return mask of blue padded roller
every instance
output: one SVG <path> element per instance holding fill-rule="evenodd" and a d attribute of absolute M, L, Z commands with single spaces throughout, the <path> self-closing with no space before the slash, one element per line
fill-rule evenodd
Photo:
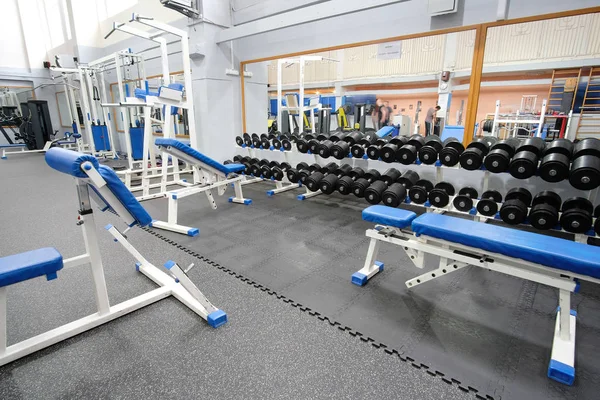
<path fill-rule="evenodd" d="M 594 246 L 539 234 L 498 226 L 437 214 L 426 213 L 413 220 L 411 229 L 418 235 L 425 235 L 452 242 L 515 258 L 519 258 L 530 262 L 595 278 L 600 278 L 600 249 Z"/>
<path fill-rule="evenodd" d="M 133 195 L 112 169 L 101 164 L 98 168 L 98 172 L 106 182 L 107 186 L 119 201 L 135 219 L 140 226 L 148 226 L 152 221 L 151 217 L 144 208 Z M 110 203 L 107 203 L 110 207 Z"/>
<path fill-rule="evenodd" d="M 374 205 L 362 210 L 362 216 L 363 220 L 379 224 L 395 227 L 402 229 L 410 225 L 411 223 L 417 216 L 414 212 L 382 205 Z"/>
<path fill-rule="evenodd" d="M 175 139 L 163 138 L 158 138 L 155 142 L 156 146 L 161 146 L 165 148 L 169 146 L 178 150 L 187 155 L 192 157 L 201 162 L 227 175 L 231 173 L 244 171 L 245 166 L 241 164 L 229 164 L 225 165 L 216 161 L 208 157 L 184 143 Z"/>
<path fill-rule="evenodd" d="M 23 253 L 8 256 L 0 258 L 0 287 L 6 286 L 41 276 L 46 275 L 49 280 L 56 278 L 56 272 L 63 268 L 63 259 L 61 254 L 54 248 L 43 248 Z"/>
<path fill-rule="evenodd" d="M 48 150 L 45 155 L 45 159 L 48 165 L 58 171 L 80 178 L 87 178 L 87 176 L 81 169 L 80 165 L 87 161 L 91 162 L 94 168 L 98 168 L 99 164 L 96 158 L 91 155 L 84 154 L 65 149 L 55 147 Z"/>

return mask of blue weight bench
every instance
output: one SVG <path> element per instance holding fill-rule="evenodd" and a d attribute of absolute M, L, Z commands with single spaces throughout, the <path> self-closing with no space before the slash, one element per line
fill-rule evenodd
<path fill-rule="evenodd" d="M 559 302 L 551 358 L 548 369 L 548 377 L 570 386 L 575 380 L 575 333 L 577 312 L 570 307 L 570 293 L 579 291 L 579 280 L 600 283 L 600 251 L 597 247 L 539 234 L 428 212 L 418 217 L 414 212 L 378 205 L 366 208 L 362 213 L 363 220 L 375 223 L 375 228 L 367 231 L 366 235 L 371 238 L 364 267 L 352 275 L 351 282 L 361 287 L 383 269 L 383 264 L 376 261 L 380 244 L 384 242 L 400 245 L 417 267 L 423 269 L 425 265 L 424 254 L 432 254 L 440 257 L 439 266 L 404 283 L 410 289 L 468 266 L 475 266 L 554 287 L 559 290 Z"/>
<path fill-rule="evenodd" d="M 200 183 L 169 192 L 165 196 L 168 200 L 168 221 L 152 221 L 152 227 L 167 230 L 192 236 L 200 234 L 198 229 L 178 224 L 178 200 L 199 193 L 205 193 L 211 207 L 216 210 L 217 206 L 211 190 L 216 189 L 219 195 L 224 195 L 226 188 L 231 184 L 234 188 L 235 195 L 229 198 L 229 202 L 247 205 L 251 204 L 252 200 L 243 198 L 241 182 L 244 176 L 240 175 L 245 168 L 243 164 L 223 164 L 205 155 L 187 144 L 175 139 L 165 138 L 157 138 L 155 143 L 159 150 L 184 161 L 190 165 L 196 175 L 200 176 Z"/>
<path fill-rule="evenodd" d="M 0 258 L 0 366 L 132 312 L 172 295 L 215 328 L 227 323 L 227 315 L 216 307 L 207 299 L 179 265 L 171 260 L 167 262 L 164 269 L 159 269 L 147 260 L 124 236 L 127 231 L 137 226 L 148 226 L 153 220 L 111 168 L 101 164 L 92 156 L 56 147 L 48 150 L 45 157 L 47 164 L 55 170 L 75 178 L 78 197 L 78 215 L 73 215 L 81 227 L 86 249 L 86 253 L 65 260 L 55 248 L 44 248 Z M 44 276 L 49 280 L 57 279 L 59 270 L 87 265 L 91 266 L 97 309 L 96 313 L 7 347 L 6 310 L 7 287 L 18 283 L 25 284 L 27 280 Z M 125 228 L 122 232 L 110 223 L 104 229 L 135 259 L 135 269 L 157 284 L 158 288 L 116 305 L 110 304 L 97 236 L 92 200 L 103 211 L 110 210 L 119 217 Z"/>
<path fill-rule="evenodd" d="M 25 144 L 18 143 L 16 144 L 4 144 L 0 145 L 0 149 L 2 149 L 2 154 L 0 158 L 1 159 L 7 159 L 7 154 L 11 154 L 16 152 L 11 152 L 7 153 L 6 150 L 9 149 L 20 149 L 20 152 L 25 152 L 27 148 Z"/>

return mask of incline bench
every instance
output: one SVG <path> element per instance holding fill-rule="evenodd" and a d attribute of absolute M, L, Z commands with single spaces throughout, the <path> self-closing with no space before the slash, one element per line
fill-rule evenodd
<path fill-rule="evenodd" d="M 199 229 L 177 224 L 178 204 L 179 199 L 202 192 L 206 194 L 212 208 L 216 210 L 217 206 L 212 193 L 212 189 L 217 189 L 219 195 L 223 195 L 229 183 L 234 186 L 235 196 L 229 197 L 229 202 L 250 205 L 252 200 L 243 198 L 241 181 L 244 177 L 239 175 L 246 167 L 241 164 L 223 164 L 203 154 L 184 143 L 175 139 L 163 138 L 158 138 L 155 142 L 159 150 L 171 155 L 188 163 L 196 173 L 201 176 L 201 183 L 166 193 L 168 200 L 168 221 L 152 221 L 151 227 L 163 229 L 192 236 L 199 235 Z"/>
<path fill-rule="evenodd" d="M 0 366 L 110 321 L 172 295 L 215 328 L 227 322 L 227 315 L 209 302 L 181 268 L 174 261 L 167 261 L 164 272 L 147 261 L 125 237 L 124 233 L 135 226 L 148 226 L 152 220 L 150 216 L 121 181 L 112 169 L 99 164 L 95 157 L 60 148 L 50 148 L 45 155 L 47 164 L 56 170 L 74 177 L 77 183 L 77 191 L 79 198 L 78 224 L 82 229 L 86 250 L 84 254 L 64 260 L 55 248 L 44 248 L 0 258 Z M 56 279 L 60 270 L 90 264 L 98 312 L 7 347 L 6 314 L 7 286 L 45 275 L 48 280 Z M 102 211 L 110 210 L 117 214 L 127 227 L 122 233 L 111 224 L 104 227 L 137 261 L 135 268 L 156 283 L 159 287 L 151 291 L 116 305 L 111 305 L 109 301 L 103 266 L 96 234 L 96 225 L 90 199 L 100 206 Z"/>
<path fill-rule="evenodd" d="M 544 235 L 437 214 L 429 213 L 418 216 L 412 212 L 380 205 L 374 205 L 363 210 L 363 219 L 376 224 L 374 229 L 367 230 L 366 235 L 371 238 L 364 267 L 352 275 L 352 283 L 361 286 L 383 269 L 383 264 L 376 260 L 380 243 L 387 242 L 401 246 L 418 268 L 424 268 L 424 253 L 438 255 L 440 259 L 438 267 L 406 282 L 407 287 L 411 288 L 455 271 L 469 265 L 476 266 L 550 286 L 559 289 L 559 301 L 551 359 L 548 370 L 548 377 L 565 384 L 571 385 L 575 377 L 575 329 L 577 312 L 570 309 L 570 293 L 579 291 L 579 279 L 600 284 L 600 248 Z M 404 231 L 410 227 L 412 231 Z"/>

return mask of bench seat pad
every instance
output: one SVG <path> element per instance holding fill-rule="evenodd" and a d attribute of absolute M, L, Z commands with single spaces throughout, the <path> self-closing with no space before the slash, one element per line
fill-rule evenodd
<path fill-rule="evenodd" d="M 225 165 L 197 151 L 187 144 L 175 139 L 167 138 L 159 138 L 155 140 L 155 145 L 163 147 L 163 151 L 168 151 L 165 149 L 169 146 L 195 159 L 200 162 L 205 164 L 227 175 L 233 173 L 244 171 L 245 166 L 241 164 L 229 164 Z"/>
<path fill-rule="evenodd" d="M 366 221 L 402 229 L 403 228 L 410 226 L 411 222 L 418 216 L 413 212 L 397 208 L 394 208 L 382 205 L 374 205 L 367 208 L 362 211 L 362 218 Z"/>
<path fill-rule="evenodd" d="M 54 248 L 41 248 L 35 250 L 0 258 L 0 287 L 6 286 L 34 278 L 45 275 L 52 275 L 63 268 L 63 259 L 60 253 Z"/>
<path fill-rule="evenodd" d="M 550 267 L 600 279 L 600 248 L 589 245 L 555 237 L 498 226 L 438 214 L 426 213 L 413 220 L 412 225 L 413 232 L 418 235 L 424 235 L 480 249 L 486 251 L 520 259 Z"/>

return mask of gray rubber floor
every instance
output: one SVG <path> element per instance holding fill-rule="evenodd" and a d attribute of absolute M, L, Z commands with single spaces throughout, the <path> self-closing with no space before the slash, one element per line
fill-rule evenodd
<path fill-rule="evenodd" d="M 228 313 L 230 322 L 216 331 L 174 299 L 170 298 L 0 368 L 0 399 L 207 399 L 211 398 L 360 399 L 471 399 L 481 393 L 464 393 L 456 383 L 447 384 L 440 375 L 421 367 L 417 368 L 378 344 L 352 336 L 327 320 L 287 303 L 257 284 L 250 284 L 137 228 L 128 234 L 130 241 L 152 262 L 159 266 L 171 258 L 182 265 L 197 264 L 189 275 L 213 302 Z M 0 256 L 53 245 L 67 258 L 84 252 L 83 240 L 75 223 L 77 203 L 73 179 L 47 168 L 42 156 L 25 156 L 0 162 Z M 35 279 L 8 287 L 8 323 L 9 345 L 94 312 L 95 303 L 88 269 L 84 267 L 60 272 L 58 280 Z M 111 303 L 116 304 L 153 288 L 154 284 L 134 270 L 134 261 L 101 227 L 108 223 L 120 224 L 115 215 L 96 212 L 98 231 Z M 230 247 L 220 245 L 222 252 L 233 252 L 233 248 L 246 247 L 246 255 L 230 267 L 243 265 L 257 256 L 256 251 L 243 245 L 244 240 L 235 240 Z M 260 225 L 254 232 L 257 238 L 264 238 Z M 240 232 L 254 225 L 239 222 Z M 208 240 L 207 232 L 197 242 Z M 310 265 L 299 259 L 298 265 Z M 258 207 L 244 211 L 260 211 Z"/>
<path fill-rule="evenodd" d="M 226 203 L 229 192 L 218 201 L 219 209 L 215 211 L 209 208 L 203 194 L 180 200 L 179 223 L 200 228 L 200 237 L 193 238 L 161 230 L 155 230 L 157 235 L 218 263 L 346 326 L 349 331 L 382 343 L 413 363 L 441 373 L 465 389 L 476 389 L 479 395 L 505 399 L 596 399 L 600 390 L 600 294 L 597 285 L 582 283 L 582 292 L 573 296 L 573 307 L 578 311 L 576 353 L 577 378 L 574 386 L 567 387 L 546 378 L 551 349 L 558 295 L 554 289 L 478 268 L 467 268 L 410 290 L 406 289 L 404 282 L 420 274 L 401 249 L 384 244 L 378 258 L 385 263 L 385 271 L 361 288 L 350 283 L 351 274 L 362 267 L 368 244 L 364 231 L 373 226 L 361 220 L 361 210 L 369 204 L 351 197 L 321 196 L 300 202 L 295 198 L 303 189 L 283 193 L 270 198 L 265 194 L 273 185 L 260 183 L 243 187 L 245 197 L 253 199 L 253 205 L 247 206 Z M 166 201 L 155 200 L 145 203 L 155 219 L 166 217 Z"/>

